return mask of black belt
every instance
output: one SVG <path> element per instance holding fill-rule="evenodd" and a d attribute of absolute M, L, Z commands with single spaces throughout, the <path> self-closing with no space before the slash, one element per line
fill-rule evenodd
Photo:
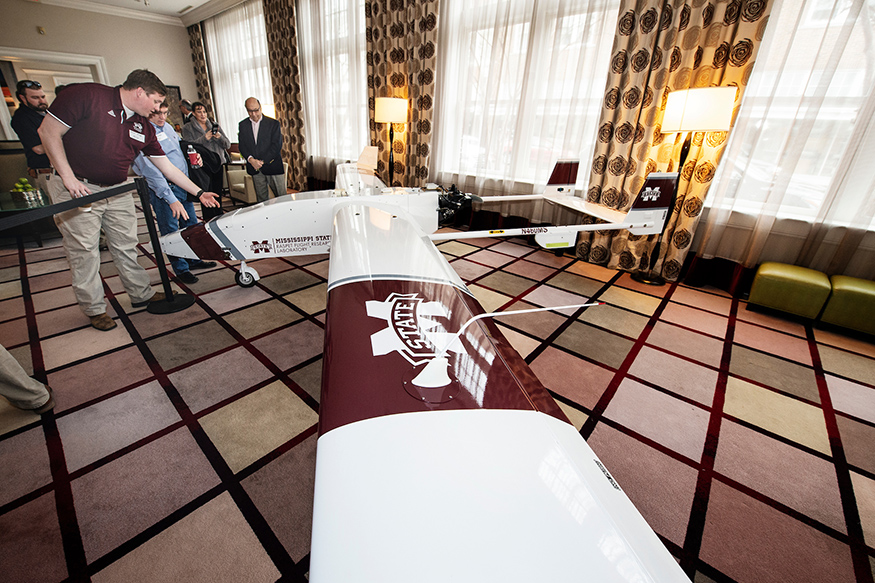
<path fill-rule="evenodd" d="M 113 187 L 122 183 L 110 184 L 100 183 L 86 178 L 82 178 L 77 176 L 76 178 L 80 181 L 100 187 L 107 188 Z"/>
<path fill-rule="evenodd" d="M 79 176 L 75 176 L 77 180 L 100 187 L 107 188 L 113 187 L 123 183 L 109 184 L 102 183 L 85 178 Z M 54 174 L 60 176 L 56 170 L 52 169 L 50 171 Z"/>
<path fill-rule="evenodd" d="M 48 168 L 30 168 L 28 169 L 38 174 L 46 174 L 53 173 L 54 169 L 50 167 Z"/>

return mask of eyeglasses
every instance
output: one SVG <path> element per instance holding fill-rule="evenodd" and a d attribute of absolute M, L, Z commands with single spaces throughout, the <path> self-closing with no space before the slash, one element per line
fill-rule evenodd
<path fill-rule="evenodd" d="M 19 92 L 25 89 L 38 89 L 43 88 L 39 82 L 29 80 L 25 80 L 18 82 L 18 86 Z"/>
<path fill-rule="evenodd" d="M 249 113 L 253 113 L 257 112 L 261 110 L 260 106 L 259 108 L 251 109 L 247 108 L 247 110 Z"/>

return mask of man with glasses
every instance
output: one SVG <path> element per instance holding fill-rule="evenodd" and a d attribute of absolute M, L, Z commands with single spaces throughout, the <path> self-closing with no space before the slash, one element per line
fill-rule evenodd
<path fill-rule="evenodd" d="M 239 152 L 246 162 L 247 173 L 252 176 L 258 202 L 263 202 L 269 199 L 268 186 L 273 192 L 275 197 L 286 195 L 286 176 L 281 154 L 283 140 L 279 121 L 263 115 L 260 103 L 256 98 L 250 97 L 244 102 L 249 117 L 239 122 L 238 129 Z"/>
<path fill-rule="evenodd" d="M 167 179 L 141 151 L 133 162 L 133 169 L 137 174 L 146 178 L 149 187 L 151 203 L 160 233 L 165 235 L 198 223 L 193 203 L 188 200 L 188 194 L 177 185 L 169 183 Z M 169 111 L 166 102 L 160 105 L 158 110 L 149 116 L 149 121 L 155 129 L 157 138 L 169 161 L 188 177 L 188 167 L 185 156 L 180 147 L 180 139 L 170 124 L 165 123 Z M 198 279 L 190 269 L 205 269 L 215 267 L 215 262 L 194 261 L 174 256 L 168 256 L 174 272 L 179 280 L 187 284 L 197 283 Z"/>
<path fill-rule="evenodd" d="M 165 176 L 208 206 L 217 206 L 216 195 L 201 189 L 168 160 L 147 117 L 164 101 L 168 90 L 156 75 L 146 70 L 134 70 L 121 86 L 111 87 L 95 83 L 71 84 L 56 98 L 40 126 L 39 135 L 54 168 L 54 174 L 48 175 L 48 193 L 54 203 L 81 197 L 118 186 L 127 180 L 129 167 L 141 150 Z M 118 326 L 106 312 L 106 303 L 99 271 L 100 263 L 98 240 L 101 227 L 105 231 L 107 243 L 122 283 L 134 308 L 165 299 L 163 293 L 152 290 L 149 275 L 137 261 L 137 219 L 132 194 L 127 193 L 97 201 L 89 205 L 56 214 L 55 221 L 63 236 L 63 244 L 71 269 L 74 292 L 81 309 L 90 318 L 92 327 L 104 332 Z"/>
<path fill-rule="evenodd" d="M 49 107 L 47 101 L 46 96 L 39 82 L 28 80 L 23 80 L 17 83 L 16 94 L 20 105 L 11 118 L 11 124 L 23 146 L 29 174 L 43 191 L 47 191 L 45 176 L 52 172 L 51 164 L 39 137 L 38 130 Z"/>

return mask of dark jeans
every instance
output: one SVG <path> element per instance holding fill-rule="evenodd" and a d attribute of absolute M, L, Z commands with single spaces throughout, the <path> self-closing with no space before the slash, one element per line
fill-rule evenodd
<path fill-rule="evenodd" d="M 195 214 L 195 208 L 192 202 L 188 201 L 187 193 L 174 184 L 170 184 L 171 191 L 182 204 L 189 217 L 188 221 L 181 221 L 173 216 L 169 204 L 158 197 L 150 188 L 151 202 L 161 235 L 165 235 L 190 226 L 197 224 L 198 220 Z M 189 260 L 173 256 L 168 256 L 174 272 L 178 275 L 190 270 Z"/>

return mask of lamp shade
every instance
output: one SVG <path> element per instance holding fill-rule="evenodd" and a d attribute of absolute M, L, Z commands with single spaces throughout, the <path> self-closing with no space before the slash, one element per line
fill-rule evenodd
<path fill-rule="evenodd" d="M 733 87 L 709 87 L 675 91 L 668 94 L 661 130 L 662 133 L 668 133 L 688 131 L 725 131 L 730 129 L 735 98 L 737 89 Z"/>
<path fill-rule="evenodd" d="M 381 98 L 377 97 L 375 101 L 375 122 L 380 123 L 406 123 L 408 118 L 407 113 L 408 104 L 407 99 L 401 98 Z"/>

